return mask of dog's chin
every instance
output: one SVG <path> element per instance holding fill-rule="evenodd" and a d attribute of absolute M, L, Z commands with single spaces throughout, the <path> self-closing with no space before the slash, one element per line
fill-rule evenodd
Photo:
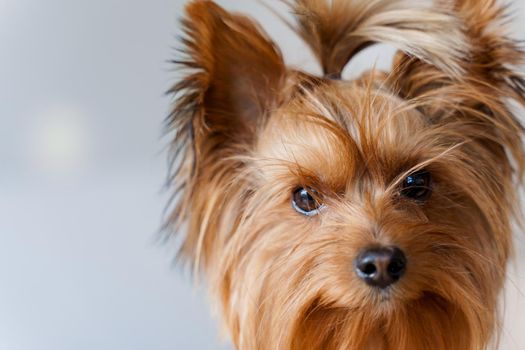
<path fill-rule="evenodd" d="M 471 326 L 468 322 L 465 312 L 459 305 L 434 292 L 419 292 L 417 297 L 410 299 L 400 296 L 394 286 L 383 289 L 370 288 L 370 297 L 367 305 L 351 305 L 343 306 L 342 302 L 323 305 L 322 298 L 314 300 L 306 310 L 295 335 L 294 339 L 303 339 L 292 348 L 332 348 L 385 349 L 466 349 L 468 343 L 471 339 Z"/>

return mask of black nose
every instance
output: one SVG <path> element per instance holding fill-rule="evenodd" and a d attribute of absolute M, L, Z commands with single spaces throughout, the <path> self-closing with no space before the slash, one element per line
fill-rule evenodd
<path fill-rule="evenodd" d="M 406 267 L 406 258 L 403 252 L 398 247 L 383 247 L 379 248 L 373 248 L 367 249 L 360 253 L 355 261 L 355 268 L 358 276 L 366 282 L 367 284 L 381 288 L 385 288 L 399 280 L 400 277 L 404 274 Z"/>

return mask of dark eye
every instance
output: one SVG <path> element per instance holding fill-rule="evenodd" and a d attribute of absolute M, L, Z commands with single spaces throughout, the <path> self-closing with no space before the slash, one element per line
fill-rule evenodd
<path fill-rule="evenodd" d="M 300 187 L 295 189 L 292 195 L 292 205 L 296 211 L 304 215 L 311 216 L 318 214 L 319 210 L 322 205 L 318 200 L 319 197 L 318 192 L 310 188 Z"/>
<path fill-rule="evenodd" d="M 401 194 L 405 197 L 413 200 L 419 202 L 423 202 L 427 200 L 430 196 L 432 192 L 431 183 L 431 176 L 429 172 L 425 170 L 421 170 L 412 174 L 411 174 L 405 178 L 402 185 Z"/>

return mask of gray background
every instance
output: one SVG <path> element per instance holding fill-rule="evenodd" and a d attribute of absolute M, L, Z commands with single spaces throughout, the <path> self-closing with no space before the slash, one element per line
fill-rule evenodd
<path fill-rule="evenodd" d="M 156 244 L 155 237 L 167 197 L 162 189 L 166 168 L 165 139 L 161 138 L 161 124 L 171 101 L 162 94 L 177 78 L 166 61 L 172 57 L 183 0 L 132 1 L 126 0 L 0 0 L 0 350 L 133 349 L 139 350 L 184 349 L 227 349 L 228 345 L 220 342 L 218 325 L 210 315 L 204 291 L 193 288 L 188 274 L 172 266 L 173 246 Z M 525 294 L 524 238 L 519 236 L 518 267 L 510 273 L 502 349 L 525 349 Z M 217 1 L 226 7 L 250 13 L 259 20 L 281 46 L 289 63 L 315 72 L 317 68 L 310 54 L 296 37 L 267 10 L 255 1 Z M 384 46 L 370 49 L 360 55 L 348 68 L 345 75 L 352 76 L 378 59 L 378 67 L 387 67 L 392 49 Z M 514 6 L 516 19 L 514 33 L 525 33 L 525 3 L 519 0 Z M 266 0 L 275 7 L 282 8 L 275 0 Z"/>

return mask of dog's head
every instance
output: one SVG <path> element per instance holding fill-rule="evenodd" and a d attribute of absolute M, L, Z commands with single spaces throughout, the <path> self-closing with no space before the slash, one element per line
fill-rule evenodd
<path fill-rule="evenodd" d="M 204 271 L 236 345 L 242 349 L 330 348 L 465 349 L 485 347 L 497 325 L 497 300 L 505 275 L 505 266 L 511 250 L 511 221 L 515 210 L 517 186 L 523 170 L 522 129 L 508 105 L 509 99 L 524 104 L 524 79 L 515 67 L 523 62 L 522 51 L 497 27 L 503 12 L 491 1 L 458 0 L 430 6 L 426 2 L 396 1 L 295 0 L 289 3 L 297 17 L 295 28 L 316 54 L 324 70 L 323 78 L 287 68 L 278 49 L 251 19 L 225 11 L 210 1 L 192 1 L 188 6 L 184 22 L 186 59 L 177 60 L 192 71 L 172 89 L 178 98 L 169 124 L 175 129 L 174 181 L 179 188 L 170 224 L 186 231 L 181 253 Z M 351 82 L 339 79 L 347 62 L 364 47 L 376 42 L 392 44 L 400 50 L 389 73 L 372 71 Z"/>

